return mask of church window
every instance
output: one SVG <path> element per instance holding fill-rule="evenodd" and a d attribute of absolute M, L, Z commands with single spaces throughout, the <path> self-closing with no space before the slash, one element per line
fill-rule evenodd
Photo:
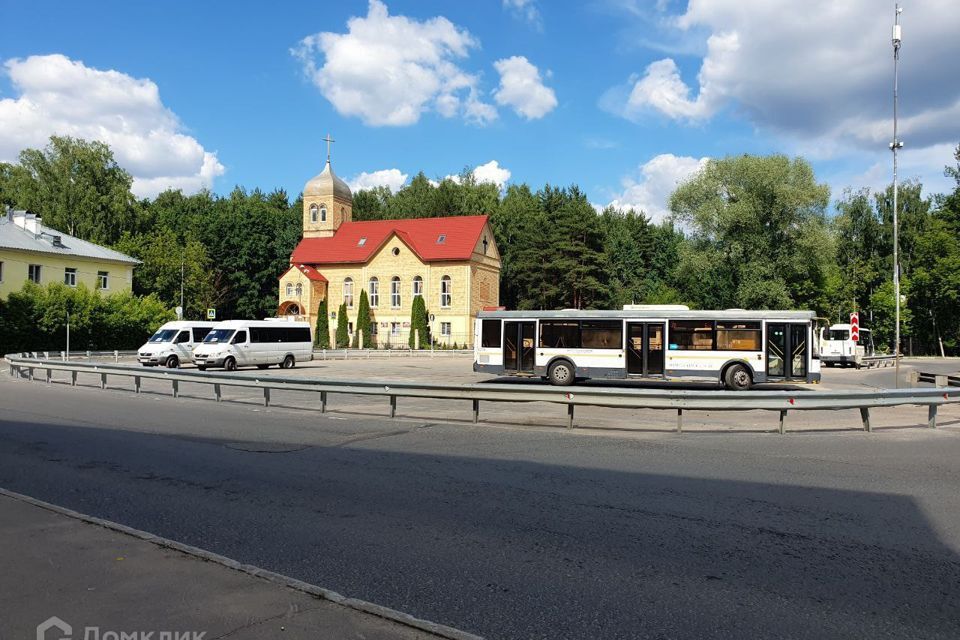
<path fill-rule="evenodd" d="M 419 276 L 415 276 L 413 280 L 413 297 L 420 296 L 423 294 L 423 279 Z"/>
<path fill-rule="evenodd" d="M 297 297 L 301 297 L 303 293 L 303 287 L 301 283 L 297 283 L 296 286 L 296 295 Z"/>
<path fill-rule="evenodd" d="M 327 220 L 327 211 L 326 207 L 322 205 L 320 208 L 320 221 L 322 222 L 326 222 Z"/>
<path fill-rule="evenodd" d="M 398 247 L 394 247 L 392 250 L 392 254 L 395 256 L 399 256 L 400 252 L 400 248 Z"/>
<path fill-rule="evenodd" d="M 287 298 L 288 297 L 292 297 L 293 293 L 293 284 L 288 282 L 285 288 Z"/>
<path fill-rule="evenodd" d="M 369 282 L 369 303 L 371 308 L 377 308 L 379 303 L 379 283 L 378 278 L 372 277 Z"/>
<path fill-rule="evenodd" d="M 452 298 L 452 279 L 446 275 L 441 278 L 440 306 L 444 308 L 447 308 L 451 306 Z"/>
<path fill-rule="evenodd" d="M 316 204 L 312 204 L 310 207 L 310 219 L 311 223 L 316 223 L 318 220 L 318 208 Z"/>
<path fill-rule="evenodd" d="M 396 309 L 401 307 L 401 281 L 398 276 L 394 276 L 391 280 L 391 307 Z"/>
<path fill-rule="evenodd" d="M 353 283 L 352 278 L 347 277 L 344 281 L 343 286 L 343 300 L 347 307 L 348 308 L 353 308 Z"/>
<path fill-rule="evenodd" d="M 482 243 L 484 256 L 485 255 L 486 255 L 488 251 L 488 240 L 486 236 L 484 236 Z"/>

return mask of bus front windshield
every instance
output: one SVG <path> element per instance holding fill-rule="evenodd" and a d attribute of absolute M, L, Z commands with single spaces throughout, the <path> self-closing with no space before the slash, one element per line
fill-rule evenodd
<path fill-rule="evenodd" d="M 849 340 L 850 334 L 848 330 L 830 330 L 828 339 L 832 341 L 844 341 Z"/>
<path fill-rule="evenodd" d="M 161 330 L 156 332 L 149 340 L 150 343 L 160 343 L 169 342 L 173 340 L 178 331 L 177 329 L 169 329 L 165 330 Z"/>
<path fill-rule="evenodd" d="M 236 330 L 230 329 L 216 329 L 207 334 L 203 341 L 205 343 L 224 343 L 228 342 Z"/>

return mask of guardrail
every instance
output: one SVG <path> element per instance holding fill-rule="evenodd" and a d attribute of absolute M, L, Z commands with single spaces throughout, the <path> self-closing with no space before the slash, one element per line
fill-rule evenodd
<path fill-rule="evenodd" d="M 954 375 L 949 375 L 921 372 L 916 375 L 916 377 L 918 382 L 933 384 L 937 387 L 946 387 L 951 386 L 956 387 L 960 387 L 960 374 Z"/>
<path fill-rule="evenodd" d="M 789 411 L 859 409 L 863 430 L 871 431 L 870 408 L 909 405 L 928 406 L 926 427 L 936 428 L 937 409 L 941 405 L 960 402 L 960 389 L 892 389 L 877 391 L 741 391 L 662 389 L 628 389 L 613 387 L 556 387 L 495 383 L 469 384 L 430 384 L 388 381 L 305 380 L 298 378 L 268 377 L 231 373 L 190 372 L 175 370 L 150 370 L 122 365 L 57 361 L 8 355 L 10 376 L 35 378 L 35 370 L 44 371 L 48 385 L 55 371 L 70 373 L 71 385 L 76 385 L 79 373 L 99 375 L 101 390 L 107 387 L 108 376 L 133 378 L 136 393 L 140 393 L 142 379 L 170 381 L 172 397 L 178 397 L 180 382 L 212 385 L 216 401 L 223 401 L 223 387 L 253 388 L 262 389 L 264 406 L 270 406 L 271 391 L 297 391 L 319 393 L 319 411 L 327 411 L 329 394 L 344 394 L 389 397 L 391 418 L 395 417 L 399 397 L 461 400 L 472 402 L 474 424 L 479 421 L 480 402 L 545 402 L 567 406 L 567 428 L 573 427 L 576 406 L 676 410 L 676 432 L 682 432 L 684 411 L 715 410 L 733 411 L 754 410 L 775 411 L 779 413 L 779 433 L 786 433 L 785 420 Z"/>
<path fill-rule="evenodd" d="M 412 349 L 408 347 L 398 347 L 386 349 L 313 349 L 314 359 L 325 360 L 369 359 L 373 357 L 437 357 L 465 355 L 473 355 L 473 350 L 453 349 Z M 135 350 L 87 351 L 74 351 L 70 353 L 70 357 L 101 358 L 107 357 L 112 358 L 118 363 L 120 357 L 135 357 L 139 353 Z M 42 351 L 18 354 L 22 357 L 28 357 L 50 359 L 51 357 L 66 360 L 66 353 L 62 351 Z"/>
<path fill-rule="evenodd" d="M 895 366 L 896 362 L 896 357 L 893 355 L 881 355 L 879 356 L 867 356 L 862 359 L 861 367 L 869 368 Z"/>

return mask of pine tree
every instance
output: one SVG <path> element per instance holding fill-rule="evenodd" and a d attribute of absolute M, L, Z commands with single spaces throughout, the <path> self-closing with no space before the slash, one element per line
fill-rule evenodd
<path fill-rule="evenodd" d="M 335 340 L 336 344 L 336 348 L 340 349 L 349 347 L 350 342 L 348 329 L 347 310 L 346 303 L 342 303 L 338 311 L 337 326 Z"/>
<path fill-rule="evenodd" d="M 328 305 L 326 297 L 320 303 L 318 311 L 314 340 L 314 344 L 318 349 L 330 349 L 329 330 Z"/>
<path fill-rule="evenodd" d="M 353 339 L 353 348 L 374 348 L 373 337 L 371 331 L 371 324 L 370 309 L 367 294 L 365 290 L 361 290 L 357 317 L 356 330 Z M 363 336 L 363 344 L 359 345 L 359 340 L 361 332 Z"/>
<path fill-rule="evenodd" d="M 428 315 L 423 298 L 423 296 L 415 296 L 413 301 L 411 313 L 410 332 L 408 343 L 411 348 L 427 348 L 430 344 L 430 340 L 428 319 Z M 419 344 L 415 347 L 414 343 L 416 336 L 419 336 Z"/>

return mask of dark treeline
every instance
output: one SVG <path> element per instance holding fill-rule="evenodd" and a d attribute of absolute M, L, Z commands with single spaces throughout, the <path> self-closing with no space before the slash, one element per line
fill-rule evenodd
<path fill-rule="evenodd" d="M 395 193 L 384 187 L 354 193 L 353 220 L 488 214 L 502 258 L 501 303 L 510 308 L 617 308 L 626 303 L 683 303 L 695 308 L 807 308 L 837 323 L 859 309 L 863 325 L 872 328 L 878 345 L 892 346 L 893 322 L 892 194 L 848 189 L 832 204 L 828 186 L 819 183 L 806 160 L 776 155 L 763 157 L 743 155 L 713 160 L 670 196 L 671 219 L 654 225 L 641 211 L 596 210 L 577 186 L 533 189 L 524 184 L 510 185 L 502 192 L 493 184 L 476 182 L 467 169 L 457 178 L 434 183 L 421 173 Z M 291 201 L 285 192 L 236 189 L 226 198 L 203 192 L 190 196 L 167 190 L 152 200 L 138 200 L 130 194 L 131 177 L 115 163 L 105 144 L 53 137 L 47 149 L 23 151 L 18 164 L 0 164 L 0 202 L 39 213 L 47 225 L 118 249 L 144 260 L 135 271 L 135 294 L 154 294 L 168 306 L 179 303 L 181 262 L 184 266 L 186 317 L 198 317 L 206 307 L 217 307 L 220 317 L 262 317 L 276 312 L 277 282 L 301 233 L 301 201 Z M 937 353 L 941 339 L 947 353 L 960 352 L 960 325 L 956 311 L 960 296 L 960 147 L 955 164 L 945 170 L 955 181 L 954 191 L 924 199 L 920 183 L 901 184 L 899 195 L 904 350 L 915 353 Z"/>

